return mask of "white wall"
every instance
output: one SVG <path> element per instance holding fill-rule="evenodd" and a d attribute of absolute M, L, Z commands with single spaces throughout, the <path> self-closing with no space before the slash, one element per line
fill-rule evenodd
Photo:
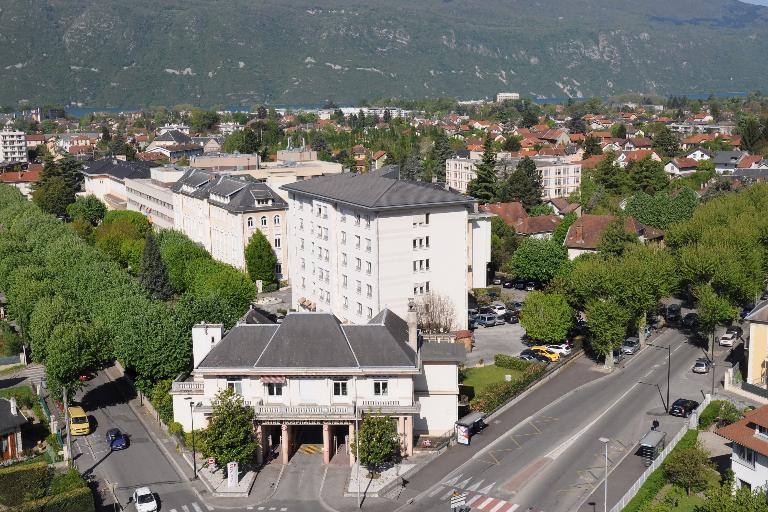
<path fill-rule="evenodd" d="M 736 489 L 740 487 L 740 479 L 750 484 L 751 488 L 754 490 L 759 487 L 767 488 L 768 480 L 768 457 L 755 452 L 755 465 L 752 469 L 742 461 L 733 453 L 731 463 L 731 468 L 734 472 Z"/>
<path fill-rule="evenodd" d="M 452 429 L 458 418 L 458 395 L 432 395 L 430 396 L 416 396 L 420 406 L 420 411 L 418 415 L 414 417 L 414 429 L 416 432 L 434 435 L 442 434 Z"/>

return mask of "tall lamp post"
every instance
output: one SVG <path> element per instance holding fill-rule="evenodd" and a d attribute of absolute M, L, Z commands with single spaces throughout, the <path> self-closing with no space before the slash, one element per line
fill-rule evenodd
<path fill-rule="evenodd" d="M 604 444 L 605 462 L 605 468 L 604 491 L 604 512 L 608 512 L 607 501 L 607 495 L 608 473 L 608 454 L 607 447 L 609 442 L 609 438 L 604 437 L 600 437 L 598 440 Z"/>
<path fill-rule="evenodd" d="M 193 463 L 193 479 L 197 479 L 196 458 L 195 436 L 194 423 L 194 419 L 193 412 L 194 402 L 191 397 L 186 397 L 185 400 L 189 401 L 190 409 L 192 441 Z"/>

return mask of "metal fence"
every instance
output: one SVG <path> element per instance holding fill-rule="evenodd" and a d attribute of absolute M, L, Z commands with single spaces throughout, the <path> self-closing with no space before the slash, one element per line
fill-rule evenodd
<path fill-rule="evenodd" d="M 633 499 L 645 482 L 655 470 L 659 468 L 672 450 L 687 432 L 690 429 L 682 429 L 677 433 L 653 462 L 643 473 L 638 479 L 619 501 L 619 502 L 610 509 L 610 512 L 619 512 Z M 711 401 L 711 397 L 708 393 L 704 400 L 690 417 L 690 421 L 689 425 L 698 425 L 698 418 L 700 414 Z"/>
<path fill-rule="evenodd" d="M 743 390 L 768 399 L 768 389 L 763 388 L 759 386 L 742 381 L 741 383 L 741 387 Z"/>

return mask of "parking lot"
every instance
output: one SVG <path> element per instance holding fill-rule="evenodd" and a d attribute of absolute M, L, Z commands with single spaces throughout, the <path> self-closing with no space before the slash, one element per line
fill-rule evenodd
<path fill-rule="evenodd" d="M 485 364 L 492 364 L 494 356 L 499 353 L 511 355 L 517 355 L 527 348 L 521 341 L 521 337 L 525 332 L 518 322 L 517 324 L 505 324 L 487 328 L 479 327 L 474 331 L 475 339 L 475 346 L 472 352 L 467 354 L 467 366 L 471 367 L 479 365 L 481 358 Z"/>

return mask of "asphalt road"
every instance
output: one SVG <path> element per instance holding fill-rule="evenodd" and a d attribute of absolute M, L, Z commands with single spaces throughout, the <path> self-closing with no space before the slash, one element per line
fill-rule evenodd
<path fill-rule="evenodd" d="M 615 466 L 624 456 L 631 455 L 638 441 L 649 429 L 653 418 L 660 421 L 662 430 L 669 432 L 670 438 L 683 424 L 684 420 L 668 416 L 665 412 L 667 378 L 667 350 L 647 346 L 639 353 L 626 359 L 616 371 L 551 402 L 526 421 L 521 422 L 477 453 L 470 460 L 447 475 L 440 483 L 427 490 L 410 508 L 414 510 L 445 510 L 450 493 L 455 490 L 468 493 L 468 504 L 483 511 L 504 512 L 515 510 L 571 511 L 579 508 L 601 481 L 604 469 L 603 445 L 597 439 L 601 437 L 609 437 L 609 466 Z M 672 349 L 671 380 L 671 400 L 681 397 L 700 399 L 711 383 L 711 375 L 693 375 L 690 369 L 695 359 L 702 356 L 702 349 L 688 343 L 685 334 L 670 329 L 663 332 L 653 343 Z"/>

